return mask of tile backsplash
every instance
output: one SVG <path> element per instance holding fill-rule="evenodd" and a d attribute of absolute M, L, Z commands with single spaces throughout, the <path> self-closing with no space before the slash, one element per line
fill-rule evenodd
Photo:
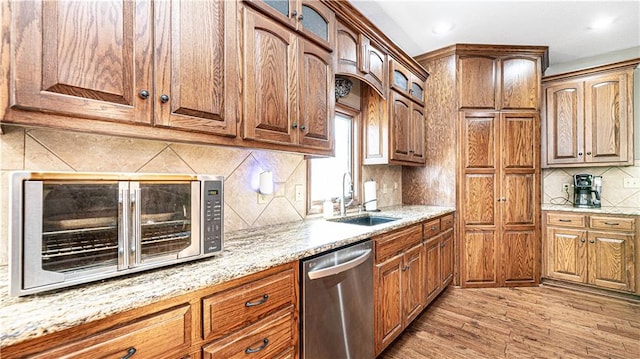
<path fill-rule="evenodd" d="M 578 174 L 591 174 L 597 176 L 602 176 L 602 206 L 617 207 L 627 207 L 640 208 L 640 188 L 624 188 L 623 184 L 624 178 L 633 177 L 640 178 L 640 163 L 636 160 L 636 165 L 627 167 L 597 167 L 575 168 L 564 168 L 546 169 L 542 171 L 543 185 L 542 183 L 543 203 L 563 204 L 563 199 L 567 197 L 562 188 L 562 184 L 570 184 L 569 201 L 573 201 L 573 175 Z"/>
<path fill-rule="evenodd" d="M 376 181 L 377 187 L 376 194 L 377 202 L 377 208 L 382 208 L 402 204 L 402 166 L 378 165 L 367 165 L 362 167 L 362 182 L 372 179 Z"/>
<path fill-rule="evenodd" d="M 306 198 L 307 181 L 306 162 L 302 155 L 260 150 L 245 149 L 217 146 L 203 146 L 60 131 L 33 129 L 6 126 L 0 140 L 0 265 L 7 265 L 8 255 L 8 186 L 9 172 L 17 170 L 105 172 L 188 173 L 224 175 L 225 179 L 225 232 L 248 228 L 296 221 L 303 219 L 306 214 L 306 200 L 295 201 L 295 186 L 302 186 Z M 267 203 L 258 203 L 258 176 L 264 170 L 272 170 L 274 178 L 274 194 L 267 197 Z"/>

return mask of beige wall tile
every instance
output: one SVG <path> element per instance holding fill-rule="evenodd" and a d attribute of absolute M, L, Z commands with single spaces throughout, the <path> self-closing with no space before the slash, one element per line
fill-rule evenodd
<path fill-rule="evenodd" d="M 165 149 L 138 170 L 138 172 L 149 173 L 195 173 L 170 147 L 166 147 Z"/>
<path fill-rule="evenodd" d="M 271 201 L 266 209 L 262 213 L 255 223 L 255 227 L 259 227 L 277 224 L 302 220 L 303 219 L 290 202 L 285 197 L 276 197 Z"/>
<path fill-rule="evenodd" d="M 52 171 L 73 171 L 74 169 L 53 153 L 47 148 L 30 136 L 26 136 L 25 143 L 25 149 L 24 164 L 25 170 Z"/>
<path fill-rule="evenodd" d="M 225 203 L 224 208 L 224 232 L 226 233 L 244 229 L 251 227 L 229 206 L 229 205 Z"/>
<path fill-rule="evenodd" d="M 172 144 L 171 147 L 176 153 L 180 157 L 198 174 L 204 174 L 221 175 L 227 177 L 251 154 L 250 150 L 216 146 L 202 146 L 183 144 Z"/>
<path fill-rule="evenodd" d="M 266 171 L 272 171 L 274 180 L 276 182 L 285 182 L 290 176 L 300 163 L 304 159 L 302 155 L 284 153 L 259 150 L 255 150 L 251 153 L 262 169 Z"/>
<path fill-rule="evenodd" d="M 115 172 L 135 172 L 147 163 L 168 145 L 164 142 L 79 133 L 41 130 L 32 130 L 27 134 L 42 144 L 52 152 L 71 166 L 75 171 Z"/>
<path fill-rule="evenodd" d="M 266 207 L 266 204 L 258 204 L 258 187 L 259 175 L 263 170 L 251 155 L 225 180 L 225 203 L 232 207 L 239 216 L 248 224 L 252 226 L 256 220 Z"/>
<path fill-rule="evenodd" d="M 8 126 L 3 130 L 5 130 L 4 134 L 0 135 L 0 170 L 20 170 L 24 169 L 24 154 L 25 132 L 23 129 L 16 127 Z"/>
<path fill-rule="evenodd" d="M 298 213 L 302 217 L 306 216 L 307 210 L 307 179 L 307 161 L 301 161 L 298 166 L 293 172 L 285 184 L 285 196 L 290 203 L 291 203 Z M 296 186 L 302 186 L 303 195 L 303 199 L 300 201 L 296 201 Z"/>

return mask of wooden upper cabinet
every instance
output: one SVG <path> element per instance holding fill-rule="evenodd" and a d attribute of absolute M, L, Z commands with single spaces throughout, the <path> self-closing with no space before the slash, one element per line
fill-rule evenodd
<path fill-rule="evenodd" d="M 390 65 L 391 70 L 390 75 L 391 87 L 398 92 L 403 94 L 419 104 L 424 106 L 425 94 L 424 90 L 425 88 L 425 80 L 420 79 L 417 75 L 413 74 L 411 71 L 395 60 L 391 60 Z"/>
<path fill-rule="evenodd" d="M 501 102 L 500 109 L 538 110 L 540 107 L 540 101 L 539 96 L 541 78 L 540 61 L 540 57 L 508 57 L 500 60 L 501 68 L 500 72 L 501 74 Z"/>
<path fill-rule="evenodd" d="M 11 33 L 15 35 L 12 45 L 16 55 L 13 60 L 13 108 L 47 112 L 55 114 L 127 122 L 151 123 L 152 101 L 138 96 L 141 90 L 152 90 L 152 8 L 150 2 L 110 1 L 89 2 L 67 1 L 17 1 L 11 3 L 12 19 Z"/>
<path fill-rule="evenodd" d="M 543 123 L 543 166 L 548 167 L 599 165 L 628 165 L 633 163 L 633 105 L 632 101 L 633 85 L 633 68 L 627 67 L 601 72 L 595 69 L 579 76 L 570 76 L 566 79 L 559 75 L 553 77 L 544 87 L 545 100 L 543 113 L 545 117 Z"/>
<path fill-rule="evenodd" d="M 307 40 L 300 40 L 299 45 L 299 98 L 299 141 L 301 145 L 311 148 L 333 149 L 333 129 L 332 120 L 334 104 L 334 78 L 332 68 L 332 59 L 328 52 L 322 48 Z"/>
<path fill-rule="evenodd" d="M 412 123 L 411 114 L 412 116 L 412 105 L 410 100 L 404 96 L 398 93 L 392 92 L 391 97 L 391 111 L 392 117 L 391 136 L 391 159 L 409 161 L 411 158 L 412 135 L 410 130 Z"/>
<path fill-rule="evenodd" d="M 540 68 L 540 57 L 519 56 L 513 57 L 497 56 L 463 55 L 458 58 L 458 85 L 460 93 L 460 109 L 533 110 L 539 110 Z"/>
<path fill-rule="evenodd" d="M 496 103 L 495 99 L 496 95 L 497 60 L 493 57 L 485 56 L 460 56 L 457 63 L 458 69 L 458 82 L 460 109 L 495 109 Z"/>
<path fill-rule="evenodd" d="M 232 136 L 236 136 L 236 113 L 238 90 L 235 75 L 237 71 L 235 56 L 235 28 L 235 2 L 227 1 L 164 1 L 154 3 L 156 24 L 155 42 L 157 46 L 155 59 L 156 79 L 155 97 L 158 104 L 155 108 L 157 125 Z"/>
<path fill-rule="evenodd" d="M 278 21 L 301 33 L 305 34 L 308 38 L 330 51 L 334 50 L 335 42 L 335 13 L 319 0 L 243 0 Z"/>
<path fill-rule="evenodd" d="M 333 149 L 333 131 L 332 120 L 334 104 L 332 59 L 327 50 L 309 41 L 299 37 L 291 30 L 268 17 L 262 16 L 251 9 L 245 7 L 244 14 L 245 61 L 244 66 L 244 88 L 253 90 L 244 92 L 243 131 L 243 138 L 248 139 L 282 144 L 299 145 L 310 148 Z"/>
<path fill-rule="evenodd" d="M 425 163 L 425 116 L 423 107 L 413 103 L 411 111 L 411 147 L 410 145 L 411 160 L 420 163 Z"/>
<path fill-rule="evenodd" d="M 235 56 L 235 36 L 225 36 L 226 32 L 235 33 L 235 2 L 200 1 L 192 2 L 134 2 L 99 1 L 95 2 L 46 1 L 12 2 L 16 37 L 14 69 L 15 81 L 13 107 L 75 117 L 131 123 L 140 123 L 229 136 L 236 136 L 237 72 L 235 62 L 227 60 Z"/>
<path fill-rule="evenodd" d="M 297 95 L 297 76 L 298 71 L 296 67 L 297 57 L 296 49 L 298 40 L 295 33 L 271 19 L 261 16 L 252 10 L 244 8 L 244 88 L 252 90 L 244 92 L 244 108 L 243 115 L 244 129 L 243 138 L 248 139 L 284 143 L 296 143 L 297 129 L 293 127 L 298 118 Z"/>
<path fill-rule="evenodd" d="M 386 100 L 382 99 L 374 89 L 369 87 L 361 88 L 362 110 L 364 120 L 362 146 L 363 156 L 362 160 L 364 165 L 383 164 L 389 164 L 389 111 Z"/>
<path fill-rule="evenodd" d="M 336 74 L 353 76 L 366 83 L 376 90 L 382 98 L 386 98 L 387 90 L 387 57 L 386 53 L 373 43 L 364 35 L 350 28 L 346 25 L 338 21 L 337 24 L 337 34 L 336 49 L 337 63 Z"/>

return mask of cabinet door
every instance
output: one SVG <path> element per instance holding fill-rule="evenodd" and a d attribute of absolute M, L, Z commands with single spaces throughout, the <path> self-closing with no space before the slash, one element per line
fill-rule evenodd
<path fill-rule="evenodd" d="M 311 148 L 328 149 L 333 148 L 333 135 L 334 85 L 331 56 L 327 51 L 308 41 L 299 39 L 300 53 L 298 58 L 299 66 L 299 92 L 300 97 L 299 106 L 299 115 L 300 123 L 298 124 L 300 145 Z"/>
<path fill-rule="evenodd" d="M 461 280 L 464 287 L 494 287 L 498 285 L 498 249 L 497 234 L 495 230 L 470 229 L 465 231 L 462 241 L 463 248 L 461 254 L 462 265 L 461 268 Z"/>
<path fill-rule="evenodd" d="M 546 107 L 545 112 L 545 124 L 546 130 L 544 134 L 546 141 L 543 149 L 546 153 L 543 160 L 549 165 L 561 164 L 580 163 L 584 161 L 584 116 L 583 112 L 584 86 L 583 81 L 570 81 L 547 86 L 545 90 Z"/>
<path fill-rule="evenodd" d="M 363 153 L 363 165 L 384 164 L 388 164 L 389 158 L 389 111 L 386 100 L 380 97 L 380 95 L 372 88 L 366 86 L 361 88 L 362 108 L 364 121 L 363 126 L 363 137 L 362 141 Z"/>
<path fill-rule="evenodd" d="M 386 53 L 368 39 L 364 38 L 362 44 L 362 51 L 363 53 L 360 71 L 363 73 L 364 79 L 367 82 L 384 98 L 386 98 L 387 92 L 387 75 L 387 58 Z"/>
<path fill-rule="evenodd" d="M 375 351 L 377 355 L 399 335 L 403 329 L 402 292 L 401 287 L 401 283 L 403 263 L 402 255 L 398 255 L 382 263 L 376 265 L 376 290 L 375 313 Z"/>
<path fill-rule="evenodd" d="M 298 117 L 296 52 L 297 46 L 297 38 L 295 33 L 273 21 L 245 7 L 244 12 L 244 92 L 244 107 L 243 114 L 244 130 L 243 137 L 248 139 L 288 144 L 297 142 L 297 130 L 292 127 Z"/>
<path fill-rule="evenodd" d="M 512 57 L 501 59 L 501 109 L 515 109 L 538 110 L 540 101 L 539 98 L 539 89 L 541 80 L 540 61 L 539 57 Z"/>
<path fill-rule="evenodd" d="M 301 32 L 308 36 L 317 43 L 331 52 L 335 46 L 335 15 L 333 11 L 319 0 L 301 0 L 300 9 L 298 18 L 300 26 L 298 28 Z"/>
<path fill-rule="evenodd" d="M 259 9 L 263 12 L 269 15 L 274 19 L 280 21 L 294 29 L 298 26 L 298 0 L 245 0 L 243 1 Z"/>
<path fill-rule="evenodd" d="M 155 91 L 151 94 L 156 102 L 155 113 L 156 125 L 232 136 L 236 136 L 236 110 L 238 94 L 237 83 L 239 79 L 235 58 L 236 54 L 236 2 L 228 1 L 176 1 L 176 2 L 154 2 L 156 25 L 155 39 L 156 47 L 155 65 L 156 73 Z M 161 99 L 162 94 L 169 97 L 167 101 Z"/>
<path fill-rule="evenodd" d="M 422 106 L 412 102 L 411 112 L 410 135 L 411 139 L 411 143 L 409 151 L 411 160 L 412 162 L 421 163 L 425 163 L 425 122 L 424 110 Z"/>
<path fill-rule="evenodd" d="M 402 291 L 403 307 L 403 327 L 409 325 L 423 309 L 423 282 L 422 278 L 423 266 L 422 262 L 423 258 L 422 243 L 420 243 L 405 252 L 403 260 L 402 277 L 402 283 L 401 287 Z"/>
<path fill-rule="evenodd" d="M 411 134 L 410 130 L 412 113 L 411 110 L 411 101 L 404 96 L 394 91 L 391 91 L 391 115 L 392 113 L 391 124 L 391 158 L 392 160 L 407 161 L 411 160 L 410 148 L 411 144 Z"/>
<path fill-rule="evenodd" d="M 547 265 L 546 274 L 551 278 L 565 280 L 580 283 L 585 283 L 587 279 L 587 261 L 586 234 L 586 230 L 580 230 L 559 228 L 547 227 L 546 240 L 546 251 Z"/>
<path fill-rule="evenodd" d="M 15 53 L 12 59 L 13 98 L 11 104 L 14 108 L 46 112 L 63 115 L 126 122 L 151 123 L 152 100 L 143 98 L 139 94 L 143 89 L 151 93 L 152 55 L 152 11 L 150 2 L 114 1 L 85 2 L 81 1 L 16 1 L 11 4 L 12 12 L 11 33 L 15 34 L 13 46 Z"/>
<path fill-rule="evenodd" d="M 441 254 L 441 237 L 439 236 L 427 241 L 424 245 L 425 249 L 424 268 L 424 290 L 425 306 L 436 297 L 440 291 L 441 285 L 441 268 L 442 266 L 441 261 L 443 258 Z"/>
<path fill-rule="evenodd" d="M 635 272 L 634 239 L 633 235 L 613 232 L 598 232 L 590 231 L 588 234 L 588 260 L 589 264 L 588 271 L 588 283 L 606 288 L 634 292 L 635 290 Z"/>
<path fill-rule="evenodd" d="M 461 56 L 458 61 L 458 89 L 459 91 L 460 109 L 496 109 L 496 104 L 495 98 L 496 94 L 496 81 L 497 61 L 494 57 L 480 56 Z"/>
<path fill-rule="evenodd" d="M 440 246 L 441 247 L 440 254 L 440 277 L 441 285 L 443 289 L 453 280 L 454 268 L 454 230 L 449 231 L 444 233 Z"/>
<path fill-rule="evenodd" d="M 341 22 L 337 22 L 336 52 L 337 62 L 336 74 L 358 74 L 360 61 L 359 50 L 361 46 L 360 42 L 362 38 L 362 35 L 356 32 Z"/>
<path fill-rule="evenodd" d="M 630 130 L 629 111 L 628 78 L 629 74 L 624 72 L 598 76 L 585 80 L 585 132 L 585 158 L 587 162 L 625 162 L 633 155 L 629 152 Z"/>

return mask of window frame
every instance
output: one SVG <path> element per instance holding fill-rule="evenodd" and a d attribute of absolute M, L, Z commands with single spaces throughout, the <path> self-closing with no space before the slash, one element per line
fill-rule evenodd
<path fill-rule="evenodd" d="M 360 204 L 361 185 L 361 132 L 361 112 L 349 106 L 338 103 L 336 103 L 334 117 L 340 115 L 351 119 L 351 139 L 352 143 L 351 154 L 351 172 L 353 187 L 353 198 L 356 204 Z M 312 201 L 311 196 L 311 164 L 310 160 L 315 157 L 307 156 L 306 159 L 308 160 L 306 165 L 307 169 L 307 214 L 317 214 L 322 213 L 323 207 L 323 201 Z M 334 199 L 334 211 L 338 209 L 338 203 Z"/>

